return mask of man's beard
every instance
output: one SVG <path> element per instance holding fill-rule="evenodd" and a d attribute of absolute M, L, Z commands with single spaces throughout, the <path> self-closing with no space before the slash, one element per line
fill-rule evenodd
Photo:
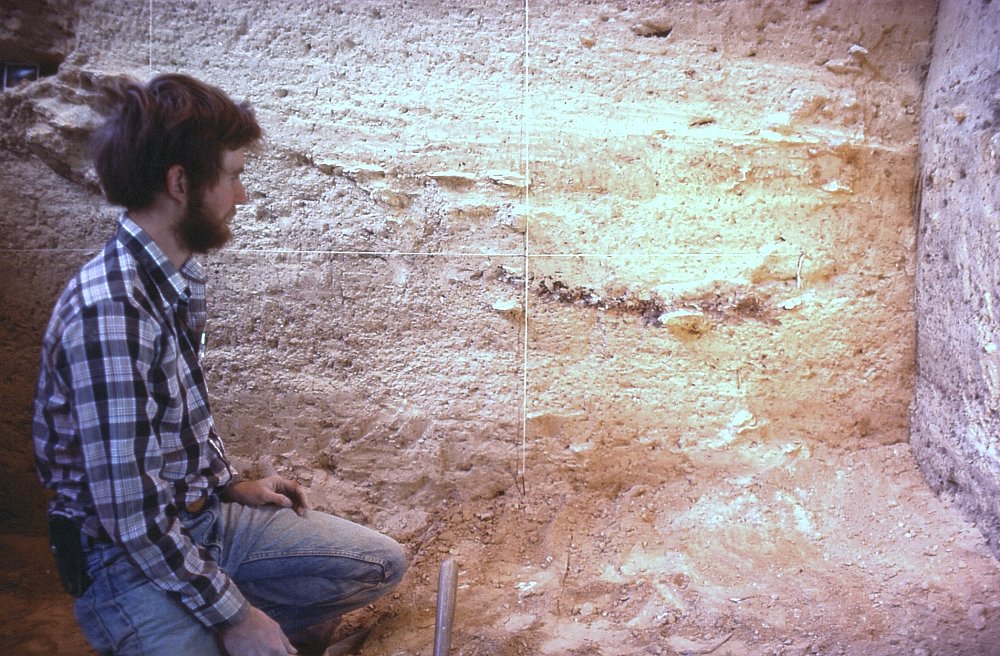
<path fill-rule="evenodd" d="M 199 189 L 189 195 L 188 206 L 176 229 L 178 236 L 186 247 L 194 253 L 205 254 L 226 244 L 233 236 L 229 224 L 235 212 L 235 208 L 228 214 L 220 219 L 216 219 L 208 215 L 204 210 L 204 203 Z"/>

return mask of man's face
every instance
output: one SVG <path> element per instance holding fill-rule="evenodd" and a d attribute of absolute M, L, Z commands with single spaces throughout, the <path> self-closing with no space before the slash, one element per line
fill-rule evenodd
<path fill-rule="evenodd" d="M 236 206 L 245 203 L 248 199 L 241 180 L 246 160 L 246 149 L 242 148 L 234 150 L 224 150 L 222 156 L 222 165 L 219 178 L 215 183 L 202 189 L 192 189 L 188 199 L 188 205 L 185 213 L 177 227 L 178 232 L 185 245 L 193 252 L 202 254 L 225 245 L 232 237 L 230 225 L 236 211 Z"/>

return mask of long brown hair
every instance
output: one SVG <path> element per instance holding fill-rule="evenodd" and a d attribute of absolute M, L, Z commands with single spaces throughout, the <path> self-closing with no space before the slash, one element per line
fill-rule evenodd
<path fill-rule="evenodd" d="M 153 78 L 144 85 L 132 80 L 121 80 L 107 89 L 114 107 L 108 120 L 94 132 L 91 143 L 94 164 L 108 202 L 131 209 L 142 209 L 151 205 L 156 194 L 165 190 L 167 169 L 176 164 L 181 165 L 193 189 L 202 189 L 215 183 L 220 176 L 222 151 L 255 145 L 262 137 L 262 131 L 248 102 L 236 103 L 218 88 L 182 74 L 165 74 Z"/>

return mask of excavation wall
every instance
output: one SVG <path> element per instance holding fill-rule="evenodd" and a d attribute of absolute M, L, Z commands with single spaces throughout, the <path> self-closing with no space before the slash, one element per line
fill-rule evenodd
<path fill-rule="evenodd" d="M 51 4 L 71 18 L 49 24 L 51 49 L 67 60 L 58 74 L 4 95 L 3 270 L 5 443 L 12 481 L 28 477 L 27 439 L 39 336 L 63 280 L 110 235 L 117 210 L 101 206 L 81 145 L 96 119 L 96 87 L 110 76 L 182 69 L 255 102 L 269 145 L 246 175 L 252 203 L 239 214 L 233 247 L 207 259 L 212 299 L 208 357 L 217 421 L 231 449 L 250 468 L 276 468 L 314 481 L 328 498 L 380 517 L 405 535 L 423 530 L 427 513 L 445 501 L 462 502 L 555 482 L 615 490 L 719 461 L 748 460 L 820 444 L 849 449 L 906 441 L 913 374 L 913 190 L 921 81 L 928 58 L 934 3 L 710 3 L 585 5 L 502 3 L 496 6 L 288 2 L 231 9 L 230 2 L 162 3 L 125 10 L 117 3 Z M 6 22 L 14 42 L 36 19 Z"/>
<path fill-rule="evenodd" d="M 996 508 L 1000 493 L 1000 352 L 1000 308 L 996 307 L 1000 271 L 1000 77 L 1000 5 L 972 0 L 941 2 L 933 59 L 924 98 L 921 148 L 917 294 L 918 324 L 918 373 L 912 420 L 912 447 L 933 489 L 957 501 L 991 539 L 994 551 L 1000 554 L 1000 514 Z"/>

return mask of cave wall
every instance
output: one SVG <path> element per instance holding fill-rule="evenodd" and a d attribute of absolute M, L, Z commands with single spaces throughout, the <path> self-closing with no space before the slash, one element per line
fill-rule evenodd
<path fill-rule="evenodd" d="M 0 97 L 0 276 L 3 416 L 0 420 L 5 520 L 37 527 L 42 505 L 30 467 L 30 409 L 41 333 L 61 284 L 112 232 L 116 211 L 102 205 L 81 148 L 96 120 L 97 89 L 109 76 L 184 70 L 255 104 L 269 143 L 245 176 L 252 202 L 239 213 L 232 246 L 204 259 L 211 276 L 208 365 L 217 424 L 242 469 L 280 471 L 311 484 L 318 504 L 376 524 L 405 540 L 421 534 L 432 512 L 518 490 L 596 491 L 611 496 L 624 486 L 698 471 L 733 476 L 817 445 L 848 449 L 907 441 L 914 372 L 914 188 L 921 93 L 936 1 L 558 2 L 386 2 L 154 2 L 152 7 L 96 0 L 75 8 L 74 36 L 59 73 Z"/>
<path fill-rule="evenodd" d="M 916 288 L 918 339 L 918 372 L 912 416 L 912 448 L 931 487 L 959 504 L 991 540 L 993 551 L 1000 555 L 1000 514 L 996 509 L 1000 491 L 1000 454 L 997 449 L 1000 432 L 1000 354 L 998 348 L 997 286 L 1000 281 L 1000 112 L 1000 3 L 978 0 L 942 0 L 932 60 L 924 98 L 920 172 L 921 191 Z"/>

